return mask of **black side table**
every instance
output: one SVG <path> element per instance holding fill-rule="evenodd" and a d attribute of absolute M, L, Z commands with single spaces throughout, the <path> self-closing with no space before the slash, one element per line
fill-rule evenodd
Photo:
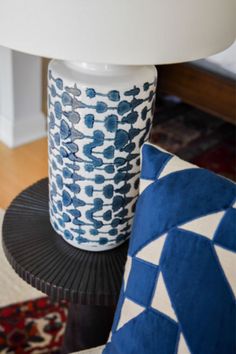
<path fill-rule="evenodd" d="M 68 353 L 97 346 L 106 343 L 111 327 L 116 304 L 118 299 L 127 254 L 128 242 L 119 247 L 109 251 L 95 253 L 76 249 L 65 242 L 52 228 L 49 220 L 48 203 L 48 179 L 43 179 L 25 190 L 13 200 L 5 215 L 3 226 L 3 246 L 6 257 L 18 275 L 32 286 L 47 294 L 53 300 L 69 300 L 69 310 L 62 353 Z"/>

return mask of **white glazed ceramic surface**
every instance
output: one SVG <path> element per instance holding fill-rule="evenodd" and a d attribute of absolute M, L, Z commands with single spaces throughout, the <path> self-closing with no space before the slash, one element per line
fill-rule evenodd
<path fill-rule="evenodd" d="M 138 194 L 140 167 L 140 147 L 148 138 L 151 126 L 155 99 L 156 85 L 156 68 L 151 66 L 126 67 L 103 65 L 91 65 L 68 62 L 52 61 L 49 67 L 49 80 L 48 84 L 49 96 L 49 120 L 50 212 L 51 222 L 54 228 L 67 242 L 76 247 L 87 250 L 100 251 L 113 248 L 126 240 L 130 235 L 135 205 Z"/>

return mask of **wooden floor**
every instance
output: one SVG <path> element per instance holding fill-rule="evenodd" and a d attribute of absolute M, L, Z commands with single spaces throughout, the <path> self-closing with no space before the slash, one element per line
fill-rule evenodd
<path fill-rule="evenodd" d="M 47 148 L 47 139 L 45 138 L 36 141 L 32 143 L 21 146 L 19 148 L 11 149 L 0 143 L 0 208 L 6 209 L 7 207 L 15 196 L 24 189 L 38 180 L 48 175 Z"/>

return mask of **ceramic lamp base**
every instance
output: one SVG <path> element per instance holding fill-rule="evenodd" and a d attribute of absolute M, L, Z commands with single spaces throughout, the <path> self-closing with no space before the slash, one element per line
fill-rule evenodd
<path fill-rule="evenodd" d="M 140 164 L 140 147 L 148 139 L 152 123 L 153 111 L 155 102 L 156 82 L 157 73 L 154 66 L 135 66 L 95 65 L 82 63 L 58 61 L 54 60 L 49 65 L 48 93 L 49 121 L 49 164 L 50 218 L 53 227 L 67 242 L 76 247 L 91 251 L 101 251 L 114 248 L 129 238 L 139 186 Z"/>

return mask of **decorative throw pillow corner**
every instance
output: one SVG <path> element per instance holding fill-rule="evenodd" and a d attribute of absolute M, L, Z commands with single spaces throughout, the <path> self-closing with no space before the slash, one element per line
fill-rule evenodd
<path fill-rule="evenodd" d="M 113 325 L 111 338 L 105 348 L 103 354 L 227 354 L 234 354 L 236 350 L 236 308 L 235 304 L 236 286 L 236 187 L 234 183 L 207 170 L 196 167 L 150 144 L 145 144 L 142 150 L 141 195 L 138 199 L 123 283 Z"/>

